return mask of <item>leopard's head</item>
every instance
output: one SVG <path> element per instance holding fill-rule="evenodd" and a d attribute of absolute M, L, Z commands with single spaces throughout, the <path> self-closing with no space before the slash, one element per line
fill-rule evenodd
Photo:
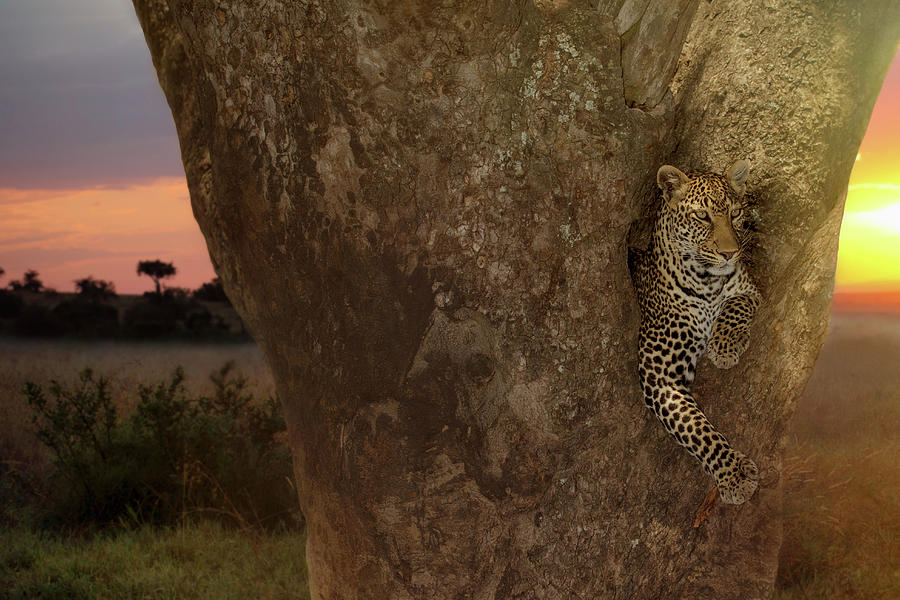
<path fill-rule="evenodd" d="M 679 245 L 681 251 L 689 254 L 702 265 L 715 274 L 726 274 L 732 272 L 741 254 L 744 230 L 744 208 L 743 201 L 749 164 L 746 160 L 739 160 L 732 165 L 724 175 L 713 173 L 693 173 L 689 176 L 673 166 L 665 165 L 658 170 L 657 181 L 663 195 L 663 212 L 668 218 L 670 239 Z"/>

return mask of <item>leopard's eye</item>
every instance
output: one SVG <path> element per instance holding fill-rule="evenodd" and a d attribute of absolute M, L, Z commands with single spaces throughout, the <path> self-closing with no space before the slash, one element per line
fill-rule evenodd
<path fill-rule="evenodd" d="M 741 207 L 737 206 L 736 206 L 731 209 L 730 215 L 731 213 L 731 217 L 735 218 L 741 215 L 742 211 L 743 212 Z"/>
<path fill-rule="evenodd" d="M 692 212 L 692 216 L 703 221 L 709 221 L 709 215 L 708 211 L 700 209 L 702 210 L 696 210 Z"/>

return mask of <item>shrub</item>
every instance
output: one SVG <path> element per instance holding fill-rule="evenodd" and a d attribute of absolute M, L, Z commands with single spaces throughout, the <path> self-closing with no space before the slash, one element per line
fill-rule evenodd
<path fill-rule="evenodd" d="M 190 291 L 185 288 L 173 287 L 165 289 L 161 296 L 160 296 L 162 303 L 171 305 L 175 307 L 178 313 L 179 318 L 183 318 L 188 310 L 198 305 L 190 298 Z"/>
<path fill-rule="evenodd" d="M 131 307 L 124 315 L 123 326 L 127 334 L 137 337 L 158 337 L 172 334 L 181 331 L 196 336 L 204 336 L 221 333 L 222 327 L 205 307 L 190 297 L 188 290 L 181 288 L 168 288 L 160 295 L 150 292 L 145 293 L 142 301 Z"/>
<path fill-rule="evenodd" d="M 67 333 L 71 333 L 82 336 L 98 337 L 115 335 L 119 331 L 118 312 L 116 308 L 99 302 L 77 298 L 78 299 L 63 302 L 56 306 L 52 312 L 64 325 Z"/>
<path fill-rule="evenodd" d="M 24 273 L 23 281 L 13 280 L 8 283 L 11 290 L 18 291 L 23 291 L 39 293 L 44 289 L 42 281 L 38 277 L 38 272 L 34 270 L 29 270 Z"/>
<path fill-rule="evenodd" d="M 178 318 L 176 307 L 172 304 L 153 299 L 149 299 L 135 304 L 126 311 L 123 317 L 123 328 L 127 334 L 135 337 L 146 338 L 158 337 L 171 334 L 177 330 Z"/>
<path fill-rule="evenodd" d="M 97 301 L 110 300 L 117 296 L 114 283 L 109 281 L 95 279 L 91 276 L 77 280 L 74 282 L 79 295 L 83 298 L 88 300 Z"/>
<path fill-rule="evenodd" d="M 289 450 L 278 438 L 286 431 L 279 404 L 271 397 L 260 403 L 247 391 L 245 378 L 233 374 L 233 366 L 230 362 L 212 375 L 212 396 L 190 396 L 185 390 L 183 369 L 177 368 L 169 380 L 138 387 L 139 403 L 129 420 L 121 421 L 109 396 L 109 381 L 83 370 L 76 386 L 68 390 L 55 381 L 49 385 L 49 400 L 41 386 L 28 382 L 25 392 L 39 440 L 52 451 L 55 470 L 50 489 L 49 524 L 101 524 L 132 522 L 175 523 L 197 513 L 208 514 L 232 524 L 289 527 L 299 523 Z"/>
<path fill-rule="evenodd" d="M 21 312 L 12 325 L 12 332 L 18 335 L 26 336 L 45 337 L 54 337 L 62 335 L 65 331 L 65 324 L 49 309 L 40 305 L 27 305 L 22 308 Z"/>
<path fill-rule="evenodd" d="M 19 316 L 23 309 L 24 304 L 22 300 L 18 295 L 7 290 L 0 290 L 0 318 L 14 318 Z"/>
<path fill-rule="evenodd" d="M 139 506 L 149 491 L 140 484 L 140 461 L 133 449 L 133 441 L 119 425 L 117 412 L 109 392 L 109 381 L 102 377 L 96 379 L 89 368 L 80 374 L 78 384 L 72 389 L 63 388 L 59 382 L 53 380 L 49 387 L 49 400 L 40 386 L 28 381 L 25 388 L 26 400 L 32 411 L 37 438 L 53 452 L 56 470 L 51 481 L 51 501 L 49 519 L 56 524 L 68 522 L 81 523 L 92 521 L 106 522 L 114 519 L 129 507 Z"/>
<path fill-rule="evenodd" d="M 197 289 L 193 291 L 192 296 L 194 299 L 212 302 L 219 302 L 231 305 L 230 301 L 225 292 L 220 278 L 216 277 L 209 282 L 204 283 Z"/>

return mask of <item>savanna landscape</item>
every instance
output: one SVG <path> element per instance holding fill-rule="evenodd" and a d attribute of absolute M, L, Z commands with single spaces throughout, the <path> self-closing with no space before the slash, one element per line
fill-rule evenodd
<path fill-rule="evenodd" d="M 43 340 L 0 337 L 0 452 L 3 458 L 0 467 L 0 598 L 307 598 L 303 544 L 303 525 L 291 479 L 290 458 L 270 377 L 254 344 L 237 342 Z M 38 411 L 26 401 L 25 383 L 36 382 L 54 405 L 51 380 L 67 391 L 84 390 L 85 368 L 93 370 L 86 394 L 76 398 L 79 407 L 90 409 L 100 378 L 108 378 L 107 395 L 116 408 L 119 423 L 103 458 L 94 447 L 80 446 L 78 427 L 65 429 L 88 462 L 113 476 L 73 474 L 72 455 L 61 456 L 40 439 L 38 432 L 47 419 L 35 421 Z M 171 414 L 182 398 L 201 399 L 182 425 L 168 428 L 181 442 L 192 437 L 200 441 L 159 478 L 148 475 L 162 464 L 152 457 L 132 464 L 116 453 L 139 451 L 143 443 L 157 445 L 160 439 L 153 436 L 119 450 L 115 439 L 122 436 L 128 444 L 127 419 L 160 399 L 160 391 L 166 400 L 156 406 Z M 211 402 L 229 403 L 225 411 L 217 412 L 215 407 L 197 408 L 205 393 Z M 247 467 L 269 473 L 252 486 L 244 485 L 256 475 L 246 473 Z M 211 457 L 200 458 L 201 446 L 222 445 Z M 91 496 L 71 492 L 84 483 L 98 490 Z M 122 504 L 124 487 L 145 491 Z M 175 394 L 169 394 L 183 365 L 183 383 Z M 103 437 L 104 425 L 96 421 L 89 429 Z M 259 492 L 263 502 L 248 500 L 250 492 Z M 222 440 L 230 435 L 237 447 Z M 231 461 L 244 464 L 241 472 Z M 84 416 L 76 410 L 72 418 Z"/>
<path fill-rule="evenodd" d="M 306 597 L 302 518 L 268 527 L 249 509 L 228 508 L 222 517 L 194 504 L 165 522 L 127 512 L 103 523 L 83 517 L 74 522 L 49 524 L 47 509 L 53 505 L 54 453 L 36 437 L 34 409 L 26 403 L 26 382 L 47 386 L 52 379 L 72 389 L 85 367 L 110 379 L 110 394 L 121 416 L 135 413 L 138 387 L 165 383 L 179 365 L 184 369 L 186 390 L 192 394 L 213 394 L 215 385 L 209 378 L 231 362 L 256 402 L 274 395 L 274 385 L 257 348 L 251 343 L 218 344 L 163 340 L 147 342 L 21 339 L 7 336 L 0 339 L 0 435 L 2 442 L 2 544 L 0 559 L 2 598 L 302 598 Z M 832 315 L 829 335 L 794 418 L 786 444 L 785 535 L 780 561 L 776 599 L 860 598 L 886 600 L 900 596 L 900 469 L 896 459 L 900 450 L 900 371 L 892 367 L 900 356 L 900 317 L 894 314 L 840 312 Z"/>
<path fill-rule="evenodd" d="M 900 145 L 900 4 L 893 0 L 566 1 L 196 2 L 185 0 L 0 1 L 0 548 L 0 599 L 186 598 L 711 600 L 900 599 Z M 691 264 L 667 284 L 630 258 L 661 253 L 658 264 Z M 717 277 L 742 265 L 753 276 L 717 286 Z M 702 362 L 695 382 L 692 362 L 704 348 L 717 370 Z"/>

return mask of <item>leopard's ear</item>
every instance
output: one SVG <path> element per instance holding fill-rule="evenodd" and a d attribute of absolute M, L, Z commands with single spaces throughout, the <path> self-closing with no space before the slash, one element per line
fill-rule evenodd
<path fill-rule="evenodd" d="M 674 166 L 664 165 L 657 171 L 657 182 L 659 187 L 663 192 L 664 200 L 673 208 L 677 205 L 687 192 L 690 184 L 690 179 L 684 173 Z"/>
<path fill-rule="evenodd" d="M 726 174 L 727 179 L 732 189 L 740 196 L 744 194 L 746 187 L 746 181 L 749 171 L 750 165 L 748 161 L 742 159 L 735 162 L 728 170 Z"/>

